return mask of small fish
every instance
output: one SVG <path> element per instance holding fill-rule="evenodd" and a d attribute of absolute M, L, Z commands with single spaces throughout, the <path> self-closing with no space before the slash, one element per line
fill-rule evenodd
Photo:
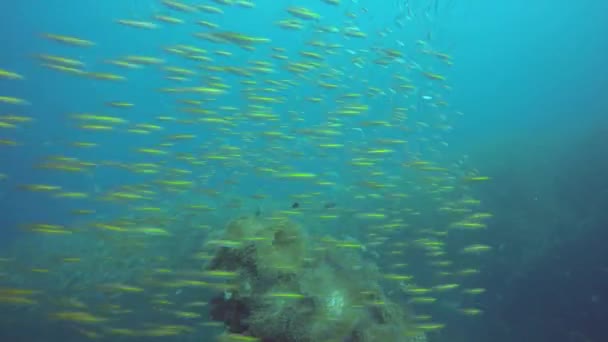
<path fill-rule="evenodd" d="M 327 202 L 329 203 L 325 203 L 324 206 L 325 209 L 330 209 L 335 208 L 337 204 L 333 202 Z"/>
<path fill-rule="evenodd" d="M 299 204 L 298 202 L 294 202 L 291 206 L 291 208 L 292 208 L 294 209 L 299 208 Z"/>
<path fill-rule="evenodd" d="M 305 296 L 301 294 L 297 293 L 276 292 L 275 292 L 273 292 L 267 295 L 270 297 L 276 298 L 295 299 L 301 299 L 305 298 Z"/>

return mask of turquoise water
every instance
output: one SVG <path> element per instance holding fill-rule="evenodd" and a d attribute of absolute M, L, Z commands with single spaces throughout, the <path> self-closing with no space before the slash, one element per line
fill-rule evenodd
<path fill-rule="evenodd" d="M 432 341 L 603 341 L 607 271 L 604 242 L 608 188 L 604 158 L 608 78 L 604 76 L 608 28 L 602 17 L 608 4 L 558 1 L 489 3 L 481 1 L 340 1 L 336 6 L 323 1 L 253 2 L 184 1 L 186 12 L 159 1 L 61 1 L 3 3 L 3 47 L 0 59 L 0 96 L 18 98 L 0 101 L 0 203 L 2 230 L 0 276 L 0 337 L 8 341 L 155 340 L 239 340 L 239 336 L 222 334 L 225 326 L 209 317 L 210 301 L 230 282 L 196 278 L 212 287 L 167 286 L 204 270 L 217 250 L 245 242 L 225 236 L 227 222 L 243 216 L 266 222 L 286 221 L 298 224 L 310 250 L 305 258 L 317 257 L 322 249 L 336 251 L 344 259 L 375 264 L 383 298 L 412 313 L 400 340 L 422 338 Z M 326 294 L 300 288 L 298 295 L 320 301 Z M 288 12 L 291 6 L 307 6 L 313 18 Z M 148 28 L 125 25 L 118 20 L 143 21 Z M 420 305 L 418 289 L 434 302 Z M 66 42 L 49 34 L 76 37 L 79 41 Z M 278 22 L 286 20 L 300 28 L 283 29 Z M 115 75 L 120 80 L 103 80 L 101 72 Z M 485 251 L 466 251 L 476 245 Z M 145 62 L 132 56 L 155 58 Z M 485 289 L 471 296 L 470 289 Z"/>

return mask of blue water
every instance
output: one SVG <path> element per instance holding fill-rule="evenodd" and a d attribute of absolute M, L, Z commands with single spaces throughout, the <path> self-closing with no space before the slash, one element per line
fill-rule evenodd
<path fill-rule="evenodd" d="M 138 215 L 130 206 L 95 199 L 126 185 L 154 185 L 159 176 L 128 172 L 124 165 L 139 163 L 159 163 L 165 167 L 192 170 L 192 174 L 172 178 L 195 180 L 199 189 L 180 197 L 164 193 L 146 204 L 164 209 L 162 220 L 187 220 L 179 207 L 201 203 L 218 209 L 206 220 L 219 228 L 234 216 L 287 209 L 298 201 L 306 209 L 334 201 L 341 212 L 341 224 L 326 226 L 305 215 L 299 220 L 319 231 L 366 240 L 362 232 L 367 225 L 353 218 L 358 211 L 399 209 L 400 203 L 388 197 L 361 202 L 355 199 L 363 173 L 348 163 L 377 138 L 410 140 L 393 162 L 377 164 L 385 174 L 384 182 L 401 175 L 402 163 L 427 159 L 450 169 L 450 180 L 475 170 L 492 179 L 461 194 L 481 199 L 483 210 L 494 215 L 476 241 L 494 247 L 476 263 L 481 272 L 470 285 L 488 290 L 471 304 L 483 309 L 483 315 L 472 317 L 453 314 L 450 309 L 464 304 L 462 298 L 452 298 L 430 311 L 447 326 L 427 336 L 430 341 L 607 341 L 608 256 L 605 248 L 608 194 L 607 136 L 608 80 L 605 64 L 608 53 L 607 3 L 602 1 L 511 1 L 507 2 L 426 0 L 394 1 L 344 1 L 336 8 L 319 1 L 255 1 L 256 9 L 216 6 L 226 9 L 223 15 L 178 13 L 167 9 L 158 1 L 48 1 L 41 3 L 33 1 L 2 2 L 2 44 L 0 68 L 24 75 L 24 80 L 0 80 L 0 95 L 27 99 L 28 106 L 0 105 L 0 114 L 28 115 L 35 121 L 0 131 L 0 138 L 16 140 L 19 147 L 0 146 L 0 173 L 9 177 L 0 181 L 0 248 L 9 252 L 32 235 L 24 228 L 33 223 L 51 223 L 74 227 Z M 416 74 L 407 75 L 421 91 L 405 102 L 413 121 L 436 123 L 440 112 L 419 98 L 426 91 L 447 101 L 450 130 L 365 128 L 347 118 L 339 136 L 320 139 L 301 132 L 327 123 L 328 114 L 341 108 L 340 98 L 278 66 L 284 63 L 270 58 L 270 47 L 283 47 L 291 62 L 302 60 L 297 51 L 316 49 L 306 44 L 310 39 L 343 45 L 337 54 L 325 56 L 327 65 L 343 72 L 340 93 L 365 93 L 371 85 L 388 93 L 401 66 L 393 64 L 385 68 L 371 63 L 377 47 L 402 50 L 406 63 L 415 63 L 447 77 L 449 91 Z M 129 55 L 153 56 L 165 59 L 165 64 L 192 69 L 214 65 L 243 66 L 253 61 L 272 61 L 277 71 L 271 77 L 257 74 L 250 79 L 294 79 L 301 84 L 279 93 L 284 102 L 270 106 L 280 118 L 279 124 L 248 122 L 232 129 L 232 134 L 224 134 L 211 126 L 154 121 L 157 116 L 189 117 L 175 99 L 197 97 L 160 93 L 161 88 L 182 86 L 168 81 L 158 65 L 124 70 L 103 62 Z M 35 319 L 47 315 L 51 308 L 24 309 L 3 305 L 0 337 L 13 341 L 85 340 L 69 323 L 40 323 Z M 313 22 L 300 32 L 281 30 L 271 23 L 288 18 L 285 7 L 301 5 L 321 14 L 321 24 L 345 26 L 347 10 L 358 14 L 354 22 L 369 37 L 361 40 L 314 32 Z M 164 126 L 161 134 L 133 135 L 119 129 L 112 132 L 94 132 L 78 129 L 71 116 L 78 113 L 104 114 L 124 118 L 130 123 L 154 123 Z M 137 148 L 158 146 L 171 134 L 195 134 L 196 139 L 179 142 L 170 148 L 172 155 L 187 154 L 202 159 L 209 155 L 227 153 L 219 145 L 239 146 L 242 157 L 235 163 L 207 161 L 205 167 L 196 167 L 182 159 L 136 153 Z M 292 196 L 313 190 L 305 183 L 261 180 L 255 169 L 288 165 L 297 171 L 322 174 L 324 179 L 335 183 L 310 201 Z M 118 73 L 129 79 L 124 82 L 105 82 L 62 73 L 40 66 L 39 53 L 77 58 L 93 71 Z M 193 24 L 194 18 L 212 21 L 222 29 L 272 40 L 250 52 L 236 46 L 203 42 L 192 34 L 211 30 Z M 223 73 L 222 78 L 231 90 L 203 108 L 234 107 L 242 114 L 249 109 L 241 77 Z M 149 20 L 156 13 L 170 14 L 188 21 L 180 25 L 159 24 L 161 29 L 147 31 L 116 24 L 117 19 Z M 59 172 L 39 167 L 51 156 L 67 156 L 96 163 L 85 172 Z M 24 191 L 23 184 L 56 184 L 67 190 L 87 192 L 91 197 L 81 200 L 58 200 L 44 193 Z M 206 48 L 215 62 L 195 63 L 165 52 L 161 49 L 181 44 Z M 397 104 L 386 96 L 367 97 L 360 101 L 371 108 L 365 120 L 387 120 Z M 96 43 L 90 48 L 67 46 L 42 38 L 43 33 L 73 35 Z M 294 138 L 280 143 L 285 150 L 277 152 L 275 141 L 242 138 L 269 130 L 283 131 Z M 418 39 L 454 58 L 451 67 L 419 52 Z M 310 146 L 320 141 L 348 146 L 327 159 Z M 180 341 L 214 337 L 201 330 L 189 336 L 155 338 Z M 133 110 L 105 106 L 105 102 L 122 101 L 135 103 Z M 21 251 L 21 256 L 44 255 L 46 247 L 26 245 L 33 250 Z M 75 141 L 93 141 L 100 146 L 90 149 L 69 147 Z M 93 217 L 73 216 L 71 210 L 95 209 Z M 361 67 L 353 65 L 353 55 L 347 49 L 369 62 Z M 211 54 L 215 49 L 233 52 L 229 59 Z M 414 15 L 410 20 L 400 17 L 408 3 Z M 326 97 L 322 105 L 302 100 L 308 97 Z M 213 72 L 202 71 L 197 79 L 206 83 Z M 416 223 L 433 225 L 433 215 L 423 217 Z M 257 201 L 250 196 L 259 192 L 273 199 Z M 28 333 L 39 325 L 48 337 Z M 403 191 L 416 193 L 417 186 L 409 183 Z M 427 208 L 430 204 L 422 198 L 418 208 Z M 236 209 L 228 205 L 237 198 L 240 204 Z M 175 242 L 174 249 L 193 247 Z M 201 195 L 212 190 L 219 196 Z M 454 238 L 456 246 L 467 243 Z"/>

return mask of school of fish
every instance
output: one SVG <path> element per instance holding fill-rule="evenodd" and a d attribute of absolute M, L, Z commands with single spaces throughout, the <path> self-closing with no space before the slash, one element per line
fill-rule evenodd
<path fill-rule="evenodd" d="M 48 42 L 54 48 L 26 57 L 48 75 L 84 85 L 99 85 L 109 97 L 90 94 L 98 104 L 78 112 L 52 113 L 64 127 L 61 154 L 52 154 L 25 166 L 45 175 L 35 180 L 0 170 L 0 188 L 14 190 L 36 202 L 69 209 L 71 219 L 63 222 L 41 220 L 9 228 L 25 232 L 0 253 L 0 309 L 23 319 L 69 322 L 73 333 L 87 339 L 189 335 L 200 329 L 216 329 L 219 341 L 257 341 L 252 337 L 224 333 L 220 324 L 207 320 L 204 293 L 230 290 L 234 271 L 201 271 L 216 246 L 238 246 L 242 241 L 214 240 L 205 238 L 236 216 L 255 214 L 270 220 L 293 220 L 305 225 L 319 246 L 360 251 L 377 262 L 392 297 L 415 310 L 417 332 L 439 333 L 446 325 L 433 317 L 434 308 L 456 299 L 462 304 L 453 309 L 455 315 L 476 316 L 484 313 L 475 300 L 487 292 L 476 280 L 481 258 L 493 248 L 482 237 L 493 217 L 474 194 L 488 179 L 460 157 L 449 155 L 447 137 L 462 114 L 448 103 L 451 88 L 448 76 L 454 58 L 438 49 L 430 39 L 400 40 L 400 29 L 389 26 L 379 31 L 362 29 L 370 10 L 347 0 L 317 0 L 314 7 L 277 5 L 283 19 L 256 23 L 267 36 L 232 30 L 228 17 L 235 14 L 254 18 L 262 8 L 252 0 L 160 0 L 148 14 L 117 16 L 107 23 L 149 40 L 156 33 L 178 25 L 192 44 L 158 43 L 156 54 L 142 55 L 123 46 L 124 54 L 104 50 L 121 38 L 94 41 L 75 32 L 45 32 L 30 38 Z M 36 147 L 28 131 L 43 131 L 37 116 L 51 113 L 29 113 L 35 101 L 9 92 L 0 94 L 0 151 Z M 143 75 L 159 80 L 160 85 L 146 95 L 165 104 L 156 113 L 131 95 Z M 28 85 L 35 76 L 0 67 L 0 83 Z M 274 293 L 270 298 L 297 300 L 303 296 L 297 293 Z M 116 158 L 107 146 L 112 141 L 124 142 Z M 65 97 L 54 101 L 73 101 L 74 94 L 65 92 Z M 123 323 L 139 316 L 138 327 Z M 80 58 L 90 52 L 103 58 Z M 326 20 L 327 16 L 342 18 L 339 22 Z M 63 180 L 82 179 L 77 184 Z"/>

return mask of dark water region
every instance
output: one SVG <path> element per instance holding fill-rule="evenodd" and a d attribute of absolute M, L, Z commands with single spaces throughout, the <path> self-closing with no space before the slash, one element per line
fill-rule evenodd
<path fill-rule="evenodd" d="M 608 335 L 608 328 L 604 323 L 608 317 L 608 249 L 605 244 L 608 239 L 608 162 L 604 156 L 608 142 L 608 132 L 603 118 L 598 118 L 593 125 L 574 124 L 547 132 L 537 132 L 527 135 L 516 133 L 502 137 L 502 141 L 478 150 L 470 157 L 485 167 L 495 180 L 481 194 L 487 205 L 495 210 L 491 239 L 497 242 L 496 253 L 485 261 L 483 277 L 490 293 L 483 302 L 488 314 L 472 329 L 481 341 L 603 341 Z"/>
<path fill-rule="evenodd" d="M 606 246 L 608 235 L 608 129 L 607 108 L 608 79 L 604 60 L 608 53 L 608 41 L 602 38 L 607 29 L 605 21 L 597 20 L 607 3 L 596 1 L 577 6 L 564 1 L 542 2 L 516 2 L 499 4 L 474 2 L 479 14 L 485 13 L 458 30 L 456 34 L 469 37 L 466 52 L 476 52 L 478 58 L 466 58 L 467 62 L 454 66 L 462 87 L 456 90 L 459 95 L 456 100 L 469 115 L 463 118 L 455 135 L 454 147 L 469 155 L 469 162 L 493 177 L 493 182 L 478 193 L 495 216 L 486 239 L 496 242 L 495 254 L 485 260 L 483 279 L 488 285 L 489 294 L 483 299 L 487 312 L 479 324 L 464 323 L 460 326 L 462 341 L 469 340 L 471 331 L 481 341 L 608 341 L 608 328 L 602 323 L 608 321 L 608 254 Z"/>

